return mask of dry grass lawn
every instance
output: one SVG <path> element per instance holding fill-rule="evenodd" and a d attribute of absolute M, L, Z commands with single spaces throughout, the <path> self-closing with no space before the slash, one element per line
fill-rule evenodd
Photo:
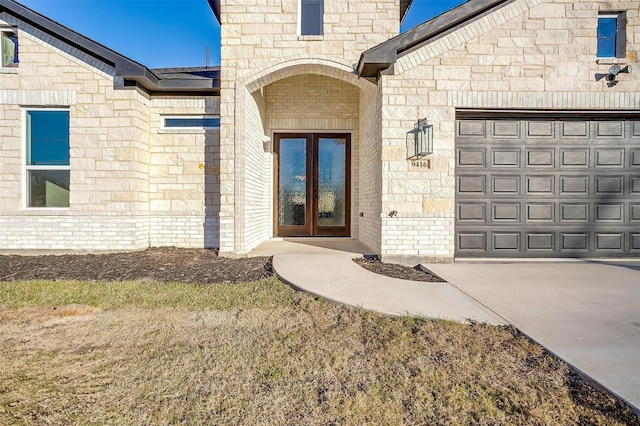
<path fill-rule="evenodd" d="M 0 282 L 0 424 L 139 425 L 150 424 L 398 425 L 402 424 L 491 425 L 609 425 L 638 423 L 630 411 L 617 405 L 615 400 L 586 386 L 562 363 L 510 328 L 423 320 L 413 317 L 393 318 L 319 301 L 290 289 L 273 277 L 254 283 L 211 285 L 160 284 L 151 282 Z"/>

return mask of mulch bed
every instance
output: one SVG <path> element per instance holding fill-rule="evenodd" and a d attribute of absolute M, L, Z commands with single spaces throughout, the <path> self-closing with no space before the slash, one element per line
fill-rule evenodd
<path fill-rule="evenodd" d="M 216 250 L 163 247 L 134 252 L 99 254 L 45 255 L 35 256 L 7 255 L 0 257 L 0 281 L 33 280 L 115 281 L 148 279 L 161 282 L 214 283 L 229 282 L 233 283 L 255 281 L 273 275 L 270 257 L 261 257 L 234 259 L 219 257 Z"/>
<path fill-rule="evenodd" d="M 389 277 L 415 281 L 432 282 L 437 283 L 446 281 L 432 272 L 427 270 L 423 270 L 418 266 L 410 267 L 389 263 L 383 263 L 377 258 L 354 259 L 354 261 L 362 267 L 372 272 L 387 276 Z"/>
<path fill-rule="evenodd" d="M 161 282 L 208 283 L 233 283 L 254 281 L 273 276 L 271 257 L 257 257 L 233 259 L 218 256 L 217 250 L 162 247 L 132 252 L 93 254 L 40 255 L 34 256 L 10 255 L 0 255 L 0 281 L 37 280 L 119 281 L 126 280 L 152 280 Z M 372 272 L 391 277 L 415 281 L 436 282 L 446 282 L 435 274 L 415 268 L 381 262 L 376 258 L 371 259 L 355 259 L 356 263 Z"/>

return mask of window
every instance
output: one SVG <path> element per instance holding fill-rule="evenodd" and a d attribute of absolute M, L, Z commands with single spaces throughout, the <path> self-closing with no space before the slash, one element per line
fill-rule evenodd
<path fill-rule="evenodd" d="M 624 13 L 602 13 L 598 15 L 597 38 L 597 58 L 624 58 L 626 53 L 625 50 L 625 18 Z"/>
<path fill-rule="evenodd" d="M 16 29 L 0 28 L 0 55 L 2 62 L 2 67 L 18 67 L 18 39 Z"/>
<path fill-rule="evenodd" d="M 163 126 L 166 129 L 191 129 L 195 128 L 206 129 L 220 128 L 220 117 L 204 116 L 202 117 L 164 117 Z"/>
<path fill-rule="evenodd" d="M 27 207 L 35 208 L 56 207 L 69 207 L 69 183 L 70 179 L 69 146 L 69 110 L 26 110 L 25 115 L 26 155 L 26 187 Z"/>
<path fill-rule="evenodd" d="M 300 35 L 323 35 L 323 0 L 300 0 L 300 18 L 299 22 L 300 28 Z"/>

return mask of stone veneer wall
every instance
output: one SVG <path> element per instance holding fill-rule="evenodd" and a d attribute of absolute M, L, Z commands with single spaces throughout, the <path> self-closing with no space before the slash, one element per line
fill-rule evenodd
<path fill-rule="evenodd" d="M 246 187 L 256 186 L 251 182 L 256 176 L 242 177 L 248 167 L 245 156 L 238 154 L 246 152 L 256 153 L 261 149 L 265 137 L 272 136 L 266 133 L 260 138 L 250 126 L 260 121 L 254 116 L 251 120 L 246 117 L 247 111 L 259 111 L 260 107 L 252 94 L 268 86 L 274 74 L 282 78 L 298 74 L 318 74 L 318 70 L 328 66 L 336 72 L 352 73 L 352 67 L 362 52 L 398 34 L 399 30 L 399 0 L 324 0 L 324 36 L 298 36 L 298 0 L 285 0 L 275 3 L 269 0 L 221 0 L 221 55 L 222 59 L 221 84 L 221 208 L 220 217 L 221 253 L 240 253 L 248 251 L 261 240 L 267 238 L 262 227 L 249 231 L 247 227 L 254 228 L 246 221 L 256 219 L 247 215 L 247 208 L 258 209 L 261 219 L 265 207 L 270 208 L 272 189 L 269 187 L 269 200 L 263 200 L 261 206 L 247 205 Z M 300 130 L 324 129 L 326 127 L 314 125 Z M 296 68 L 291 74 L 281 72 L 285 67 Z M 279 129 L 295 129 L 285 125 Z M 306 64 L 313 69 L 305 72 Z M 269 115 L 269 107 L 263 112 Z M 244 86 L 250 86 L 247 93 Z"/>
<path fill-rule="evenodd" d="M 360 146 L 358 162 L 359 168 L 359 211 L 362 215 L 357 217 L 359 225 L 358 239 L 377 253 L 380 253 L 381 243 L 381 223 L 383 215 L 380 196 L 382 188 L 381 139 L 381 112 L 382 98 L 381 93 L 375 85 L 360 91 L 360 109 L 359 113 L 360 123 Z"/>
<path fill-rule="evenodd" d="M 188 135 L 163 135 L 157 130 L 160 113 L 204 113 L 218 110 L 218 100 L 150 100 L 148 95 L 133 88 L 113 89 L 122 83 L 113 69 L 31 26 L 2 12 L 0 16 L 0 25 L 18 25 L 20 49 L 20 67 L 0 70 L 0 130 L 2 155 L 0 159 L 0 249 L 52 249 L 107 250 L 137 249 L 156 245 L 207 246 L 217 246 L 217 222 L 207 218 L 217 217 L 216 184 L 215 156 L 218 144 L 217 135 L 194 134 Z M 25 187 L 23 158 L 24 144 L 23 107 L 45 108 L 56 107 L 68 108 L 70 112 L 70 207 L 66 209 L 28 209 L 22 204 Z M 202 206 L 204 182 L 210 180 L 207 203 L 211 215 L 206 215 Z M 200 169 L 200 164 L 211 165 L 211 174 Z M 175 196 L 174 201 L 162 202 L 158 198 Z M 153 103 L 155 113 L 153 126 L 150 111 Z"/>
<path fill-rule="evenodd" d="M 165 96 L 151 98 L 151 133 L 149 146 L 150 156 L 149 189 L 149 245 L 154 246 L 219 247 L 219 176 L 220 172 L 219 153 L 219 129 L 208 130 L 200 129 L 162 129 L 163 118 L 168 115 L 219 114 L 219 97 L 195 97 L 191 98 Z"/>
<path fill-rule="evenodd" d="M 615 1 L 517 0 L 499 10 L 400 58 L 395 67 L 395 74 L 382 79 L 383 104 L 382 211 L 398 210 L 398 217 L 382 217 L 382 255 L 384 260 L 415 264 L 419 261 L 451 260 L 454 254 L 455 192 L 455 116 L 457 108 L 506 109 L 585 109 L 600 110 L 640 108 L 640 83 L 636 73 L 637 53 L 640 48 L 640 21 L 638 1 Z M 612 61 L 633 64 L 634 73 L 621 76 L 618 85 L 608 88 L 605 81 L 595 81 L 594 74 L 608 71 L 611 62 L 596 60 L 596 30 L 598 11 L 627 11 L 627 60 Z M 417 119 L 425 117 L 434 127 L 433 169 L 422 173 L 410 172 L 405 157 L 405 134 Z"/>

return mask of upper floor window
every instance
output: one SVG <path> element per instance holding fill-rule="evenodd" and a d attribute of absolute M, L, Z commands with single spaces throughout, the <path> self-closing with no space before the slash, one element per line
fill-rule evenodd
<path fill-rule="evenodd" d="M 18 38 L 17 31 L 12 28 L 0 28 L 0 55 L 2 63 L 1 67 L 18 67 Z"/>
<path fill-rule="evenodd" d="M 323 35 L 323 0 L 300 0 L 300 13 L 299 15 L 300 35 Z"/>
<path fill-rule="evenodd" d="M 600 13 L 598 17 L 597 36 L 597 58 L 621 58 L 625 57 L 625 17 L 624 13 Z"/>
<path fill-rule="evenodd" d="M 70 160 L 69 145 L 69 110 L 46 109 L 48 110 L 25 110 L 26 163 L 26 205 L 31 208 L 54 207 L 69 207 Z"/>

